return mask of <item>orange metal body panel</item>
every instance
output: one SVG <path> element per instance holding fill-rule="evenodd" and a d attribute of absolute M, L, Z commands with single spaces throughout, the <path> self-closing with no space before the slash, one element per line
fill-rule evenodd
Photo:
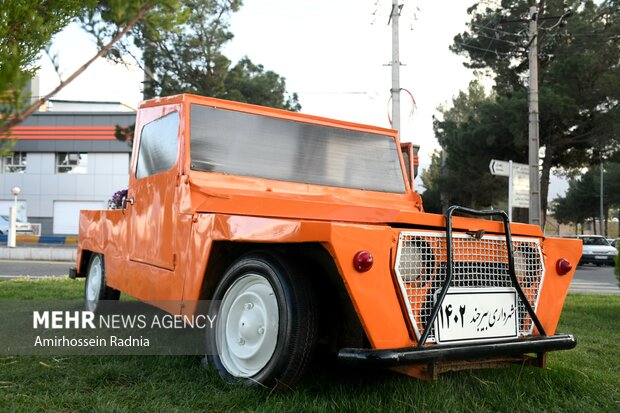
<path fill-rule="evenodd" d="M 374 348 L 395 348 L 406 347 L 412 343 L 392 275 L 393 267 L 392 252 L 396 246 L 398 237 L 394 235 L 394 231 L 388 227 L 378 227 L 359 225 L 353 227 L 345 224 L 333 226 L 333 236 L 329 246 L 335 259 L 348 291 L 369 340 Z M 373 255 L 375 263 L 368 272 L 362 273 L 355 271 L 353 264 L 353 258 L 356 252 L 361 250 L 369 250 Z"/>
<path fill-rule="evenodd" d="M 189 106 L 194 103 L 268 116 L 391 136 L 399 143 L 395 131 L 260 107 L 188 95 L 180 95 L 143 102 L 138 115 L 128 196 L 136 200 L 123 211 L 85 211 L 81 213 L 78 255 L 78 274 L 86 273 L 81 258 L 84 251 L 104 253 L 108 285 L 143 300 L 186 302 L 165 309 L 173 313 L 192 313 L 192 302 L 200 298 L 209 261 L 214 242 L 223 241 L 251 243 L 320 243 L 332 256 L 370 342 L 374 348 L 396 348 L 414 345 L 415 341 L 394 280 L 394 262 L 399 231 L 419 228 L 441 230 L 446 226 L 442 215 L 422 213 L 421 198 L 408 186 L 405 194 L 382 193 L 194 171 L 190 171 L 189 140 Z M 136 156 L 140 142 L 140 130 L 146 123 L 177 110 L 180 116 L 178 162 L 168 171 L 139 180 L 135 178 Z M 555 271 L 555 261 L 565 257 L 576 267 L 582 248 L 577 240 L 543 239 L 546 271 L 537 312 L 547 332 L 554 333 L 573 272 L 561 277 Z M 489 233 L 503 233 L 503 224 L 499 222 L 455 217 L 453 223 L 454 231 L 476 231 L 482 229 Z M 370 251 L 376 260 L 372 269 L 365 273 L 356 273 L 352 261 L 355 253 L 363 249 Z M 513 235 L 543 238 L 540 227 L 521 224 L 510 224 Z"/>
<path fill-rule="evenodd" d="M 548 335 L 555 334 L 557 326 L 568 289 L 581 256 L 582 252 L 582 240 L 568 239 L 546 238 L 543 242 L 542 246 L 545 262 L 546 274 L 541 288 L 540 297 L 537 309 L 537 314 L 545 331 Z M 566 259 L 573 264 L 573 269 L 567 274 L 560 276 L 556 270 L 556 262 L 562 258 Z"/>
<path fill-rule="evenodd" d="M 403 160 L 405 160 L 405 165 L 409 182 L 411 187 L 414 188 L 414 184 L 416 167 L 418 166 L 419 162 L 417 155 L 414 155 L 414 150 L 413 143 L 409 142 L 403 142 L 399 145 L 403 154 L 407 154 L 407 157 Z M 407 158 L 410 162 L 406 162 Z"/>

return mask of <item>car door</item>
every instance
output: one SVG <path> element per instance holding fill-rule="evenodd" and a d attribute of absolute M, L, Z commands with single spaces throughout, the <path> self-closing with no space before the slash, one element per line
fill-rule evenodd
<path fill-rule="evenodd" d="M 129 255 L 131 260 L 169 270 L 174 270 L 175 262 L 173 231 L 176 211 L 176 194 L 177 162 L 179 147 L 179 111 L 173 111 L 143 125 L 138 138 L 138 155 L 133 169 L 128 195 L 129 205 L 127 209 L 130 214 L 131 238 Z"/>

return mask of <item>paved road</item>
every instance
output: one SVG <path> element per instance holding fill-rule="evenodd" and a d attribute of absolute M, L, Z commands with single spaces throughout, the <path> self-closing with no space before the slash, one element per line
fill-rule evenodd
<path fill-rule="evenodd" d="M 590 264 L 586 264 L 578 267 L 570 287 L 569 292 L 573 292 L 597 294 L 620 294 L 620 291 L 617 280 L 614 274 L 614 268 L 610 266 L 600 267 Z"/>
<path fill-rule="evenodd" d="M 21 276 L 32 277 L 55 276 L 68 276 L 68 271 L 69 267 L 75 265 L 70 262 L 35 261 L 0 260 L 0 279 L 16 278 Z"/>
<path fill-rule="evenodd" d="M 570 287 L 570 292 L 588 293 L 597 294 L 620 294 L 620 288 L 613 272 L 613 267 L 598 267 L 594 265 L 584 265 L 578 267 Z M 52 276 L 67 276 L 69 267 L 75 264 L 69 262 L 27 261 L 0 260 L 0 279 L 15 278 L 21 276 L 33 277 Z"/>

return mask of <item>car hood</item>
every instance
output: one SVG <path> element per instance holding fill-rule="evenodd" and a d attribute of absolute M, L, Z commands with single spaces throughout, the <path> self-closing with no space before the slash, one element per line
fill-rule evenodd
<path fill-rule="evenodd" d="M 583 253 L 586 254 L 617 254 L 618 252 L 615 247 L 610 246 L 588 245 L 583 245 Z"/>

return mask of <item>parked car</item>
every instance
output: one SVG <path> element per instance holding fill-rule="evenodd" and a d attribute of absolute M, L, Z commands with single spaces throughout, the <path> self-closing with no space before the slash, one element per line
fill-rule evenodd
<path fill-rule="evenodd" d="M 17 233 L 29 233 L 33 231 L 33 227 L 31 223 L 27 222 L 24 222 L 17 218 L 16 223 L 16 229 Z M 10 223 L 8 215 L 0 215 L 0 234 L 4 235 L 8 235 Z"/>
<path fill-rule="evenodd" d="M 579 264 L 592 263 L 598 265 L 608 264 L 613 266 L 615 263 L 615 258 L 619 251 L 614 247 L 610 245 L 606 238 L 602 236 L 592 235 L 580 235 L 578 238 L 582 240 L 583 244 L 583 253 Z"/>

